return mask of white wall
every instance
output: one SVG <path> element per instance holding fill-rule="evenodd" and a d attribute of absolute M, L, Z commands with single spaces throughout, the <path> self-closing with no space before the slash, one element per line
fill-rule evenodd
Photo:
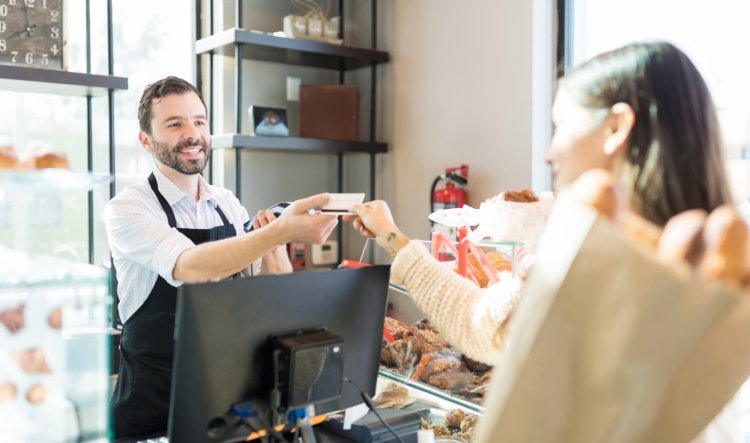
<path fill-rule="evenodd" d="M 394 0 L 393 5 L 392 68 L 394 81 L 392 94 L 386 100 L 386 109 L 392 109 L 391 153 L 388 160 L 393 171 L 393 188 L 383 191 L 389 198 L 397 222 L 407 235 L 419 238 L 428 237 L 429 185 L 445 167 L 469 163 L 469 201 L 474 205 L 504 189 L 532 186 L 532 144 L 536 144 L 536 166 L 540 168 L 539 151 L 547 141 L 549 123 L 548 110 L 551 75 L 533 75 L 536 69 L 552 73 L 552 52 L 551 1 L 481 0 L 458 2 L 447 0 Z M 532 141 L 532 127 L 544 133 Z M 534 81 L 543 89 L 533 94 Z M 533 110 L 534 97 L 542 109 Z M 532 46 L 536 48 L 537 59 L 533 58 Z"/>

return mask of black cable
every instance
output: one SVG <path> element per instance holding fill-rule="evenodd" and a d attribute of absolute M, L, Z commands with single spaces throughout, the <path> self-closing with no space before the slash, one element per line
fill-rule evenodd
<path fill-rule="evenodd" d="M 363 390 L 352 380 L 347 377 L 343 377 L 343 380 L 347 382 L 352 384 L 359 392 L 364 402 L 380 421 L 395 437 L 399 443 L 404 443 L 400 436 L 396 433 L 394 429 L 388 424 L 378 412 L 376 407 L 373 402 L 372 398 Z"/>

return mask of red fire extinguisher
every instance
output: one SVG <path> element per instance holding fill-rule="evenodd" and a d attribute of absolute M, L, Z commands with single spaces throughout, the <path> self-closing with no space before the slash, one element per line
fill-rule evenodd
<path fill-rule="evenodd" d="M 456 167 L 447 168 L 444 173 L 435 178 L 432 184 L 430 192 L 430 210 L 433 212 L 442 209 L 459 208 L 466 204 L 468 200 L 467 194 L 464 188 L 468 181 L 468 165 L 463 165 Z M 457 239 L 457 232 L 456 228 L 436 224 L 431 221 L 430 223 L 432 232 L 440 232 L 448 239 L 454 243 Z M 452 257 L 446 253 L 442 253 L 438 256 L 440 260 L 454 260 L 459 257 Z M 445 187 L 437 188 L 440 183 Z"/>
<path fill-rule="evenodd" d="M 468 165 L 447 168 L 444 173 L 435 178 L 432 184 L 430 192 L 430 210 L 433 212 L 442 209 L 455 208 L 459 208 L 468 203 L 467 192 L 463 189 L 468 182 Z M 436 188 L 440 184 L 444 185 L 444 187 Z"/>

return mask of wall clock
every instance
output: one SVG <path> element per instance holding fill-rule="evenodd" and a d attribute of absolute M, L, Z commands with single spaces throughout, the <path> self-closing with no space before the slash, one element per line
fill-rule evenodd
<path fill-rule="evenodd" d="M 63 0 L 2 0 L 0 7 L 0 64 L 53 69 L 65 69 L 63 54 L 65 42 L 63 35 Z"/>

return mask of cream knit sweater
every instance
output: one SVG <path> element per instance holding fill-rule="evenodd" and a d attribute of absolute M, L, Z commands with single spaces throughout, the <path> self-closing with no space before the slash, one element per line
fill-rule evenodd
<path fill-rule="evenodd" d="M 480 288 L 470 281 L 454 272 L 433 258 L 422 243 L 417 240 L 413 240 L 396 255 L 391 268 L 391 281 L 395 284 L 404 286 L 417 306 L 423 311 L 432 324 L 446 340 L 469 358 L 488 364 L 495 364 L 503 345 L 504 330 L 511 313 L 520 296 L 520 283 L 518 279 L 505 279 L 487 289 Z"/>

